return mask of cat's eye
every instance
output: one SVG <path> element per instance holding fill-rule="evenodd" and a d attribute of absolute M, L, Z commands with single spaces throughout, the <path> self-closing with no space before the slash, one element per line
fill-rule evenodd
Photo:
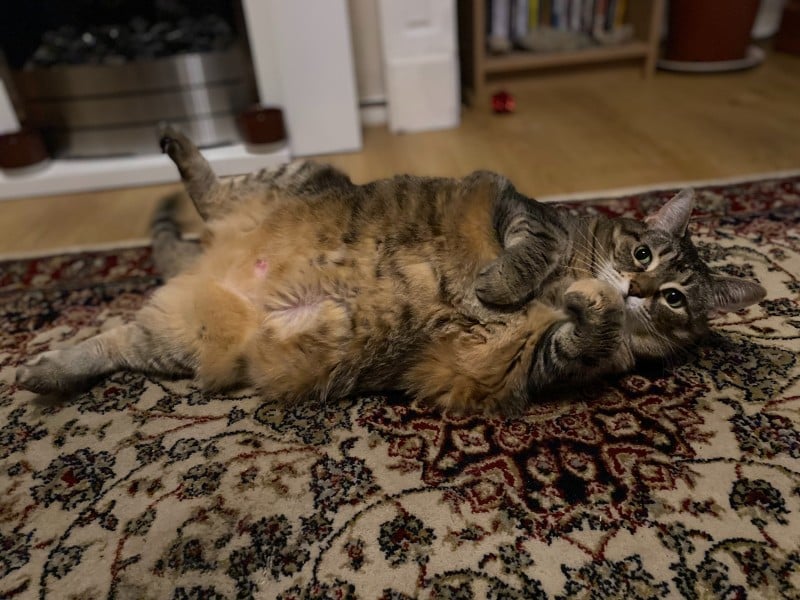
<path fill-rule="evenodd" d="M 683 293 L 676 289 L 665 289 L 662 293 L 665 300 L 670 307 L 675 308 L 679 308 L 685 305 L 686 299 Z"/>
<path fill-rule="evenodd" d="M 642 265 L 646 267 L 652 262 L 652 254 L 650 249 L 646 245 L 642 245 L 637 247 L 634 251 L 633 255 L 636 260 Z"/>

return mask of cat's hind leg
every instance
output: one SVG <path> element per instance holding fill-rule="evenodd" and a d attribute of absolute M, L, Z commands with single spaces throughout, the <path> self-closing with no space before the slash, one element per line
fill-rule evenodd
<path fill-rule="evenodd" d="M 68 348 L 44 352 L 16 370 L 16 383 L 22 388 L 42 394 L 63 394 L 83 388 L 98 378 L 120 370 L 131 370 L 173 375 L 189 375 L 193 370 L 192 360 L 170 342 L 165 335 L 147 328 L 138 322 L 133 322 L 102 333 Z"/>
<path fill-rule="evenodd" d="M 226 205 L 225 195 L 222 191 L 220 182 L 210 165 L 190 139 L 182 133 L 171 126 L 167 126 L 161 131 L 160 144 L 162 151 L 168 155 L 177 167 L 184 185 L 199 214 L 205 221 L 223 216 L 228 212 Z"/>
<path fill-rule="evenodd" d="M 160 203 L 151 221 L 151 230 L 153 254 L 153 261 L 159 274 L 166 279 L 173 277 L 187 268 L 202 251 L 200 242 L 182 239 L 180 228 L 175 218 L 178 201 L 178 194 L 167 197 Z"/>
<path fill-rule="evenodd" d="M 443 409 L 457 413 L 482 414 L 489 416 L 518 416 L 528 404 L 528 367 L 536 350 L 536 343 L 548 329 L 567 318 L 563 311 L 533 301 L 524 311 L 506 315 L 492 323 L 471 325 L 467 328 L 455 327 L 420 352 L 416 361 L 402 378 L 401 388 L 414 397 Z"/>
<path fill-rule="evenodd" d="M 285 192 L 295 196 L 306 196 L 324 193 L 349 193 L 356 187 L 346 174 L 331 166 L 306 160 L 298 160 L 238 177 L 229 178 L 223 183 L 218 179 L 207 161 L 189 138 L 171 126 L 163 128 L 160 140 L 162 151 L 167 154 L 177 166 L 185 187 L 201 217 L 207 221 L 221 218 L 231 213 L 233 206 L 243 199 L 256 194 L 265 202 L 276 196 L 263 193 L 269 191 Z"/>
<path fill-rule="evenodd" d="M 259 324 L 259 318 L 251 303 L 239 293 L 213 280 L 190 274 L 176 276 L 155 292 L 152 299 L 137 313 L 134 322 L 109 330 L 67 349 L 48 351 L 19 367 L 16 376 L 17 383 L 23 388 L 40 393 L 65 393 L 88 384 L 95 379 L 119 370 L 137 371 L 176 377 L 194 376 L 203 389 L 221 389 L 241 384 L 243 380 L 241 357 L 249 336 Z"/>
<path fill-rule="evenodd" d="M 169 376 L 191 376 L 197 372 L 200 358 L 199 332 L 201 328 L 194 315 L 198 288 L 209 287 L 190 275 L 179 275 L 157 290 L 146 304 L 136 314 L 132 322 L 106 331 L 67 348 L 46 351 L 17 369 L 16 380 L 20 387 L 36 392 L 62 394 L 88 386 L 99 378 L 120 370 L 138 371 Z M 212 323 L 225 321 L 213 315 Z"/>

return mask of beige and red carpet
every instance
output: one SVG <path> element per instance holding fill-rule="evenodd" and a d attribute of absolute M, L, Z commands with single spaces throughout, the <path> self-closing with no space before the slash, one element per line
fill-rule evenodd
<path fill-rule="evenodd" d="M 770 293 L 761 306 L 717 320 L 715 338 L 691 362 L 665 373 L 640 373 L 559 398 L 541 399 L 522 419 L 505 421 L 437 415 L 397 397 L 356 398 L 339 404 L 281 407 L 245 393 L 222 396 L 203 395 L 190 384 L 123 372 L 66 402 L 38 398 L 13 386 L 15 366 L 33 353 L 70 344 L 129 319 L 157 284 L 147 247 L 2 262 L 0 273 L 0 598 L 329 599 L 744 598 L 799 598 L 800 589 L 800 177 L 703 188 L 693 230 L 704 258 L 724 272 L 759 279 Z M 575 210 L 640 216 L 665 199 L 669 191 L 575 204 Z"/>

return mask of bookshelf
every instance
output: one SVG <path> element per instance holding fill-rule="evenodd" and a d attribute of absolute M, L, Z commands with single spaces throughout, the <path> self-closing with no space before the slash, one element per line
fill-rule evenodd
<path fill-rule="evenodd" d="M 464 83 L 470 92 L 468 99 L 482 101 L 487 100 L 488 86 L 491 80 L 503 75 L 541 70 L 623 61 L 641 60 L 644 77 L 653 76 L 658 55 L 665 0 L 632 0 L 628 1 L 625 21 L 634 27 L 633 40 L 616 45 L 590 47 L 585 49 L 547 52 L 538 52 L 514 50 L 508 53 L 495 55 L 488 52 L 486 46 L 486 26 L 487 0 L 459 0 L 459 28 L 461 56 Z"/>

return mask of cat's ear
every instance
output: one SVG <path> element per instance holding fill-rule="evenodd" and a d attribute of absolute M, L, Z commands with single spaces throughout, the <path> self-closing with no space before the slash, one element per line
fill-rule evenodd
<path fill-rule="evenodd" d="M 733 312 L 759 302 L 766 296 L 766 290 L 759 284 L 741 278 L 717 275 L 713 275 L 712 280 L 712 305 L 709 311 L 711 315 L 729 312 Z"/>
<path fill-rule="evenodd" d="M 695 197 L 694 190 L 687 188 L 682 190 L 661 207 L 657 213 L 646 218 L 645 222 L 650 229 L 656 229 L 668 232 L 681 239 L 685 234 L 692 211 L 694 207 Z"/>

